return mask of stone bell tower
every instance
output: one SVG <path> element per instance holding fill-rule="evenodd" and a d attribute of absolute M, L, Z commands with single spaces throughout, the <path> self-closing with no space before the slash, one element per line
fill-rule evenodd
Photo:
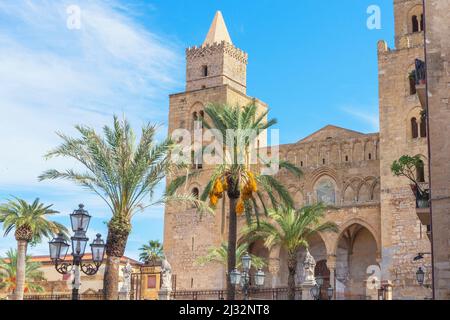
<path fill-rule="evenodd" d="M 246 71 L 248 55 L 233 44 L 221 12 L 217 11 L 205 40 L 202 45 L 186 49 L 186 91 L 170 95 L 169 112 L 169 136 L 177 129 L 187 129 L 193 134 L 195 121 L 205 116 L 204 109 L 208 103 L 220 103 L 235 106 L 244 106 L 254 102 L 258 108 L 259 112 L 267 110 L 267 105 L 257 99 L 247 96 Z M 165 209 L 164 234 L 164 251 L 172 266 L 174 278 L 174 285 L 178 290 L 225 288 L 225 270 L 221 265 L 210 263 L 203 265 L 198 265 L 198 258 L 205 256 L 210 248 L 220 246 L 227 238 L 228 219 L 227 214 L 227 202 L 225 198 L 217 207 L 215 215 L 200 215 L 195 208 L 179 205 L 167 205 Z M 179 193 L 201 195 L 211 175 L 211 168 L 206 164 L 199 165 L 193 163 L 191 168 L 197 173 L 193 179 L 179 191 Z M 264 147 L 266 143 L 265 135 L 260 135 L 259 140 L 260 147 Z"/>
<path fill-rule="evenodd" d="M 217 11 L 209 31 L 203 44 L 199 47 L 188 48 L 186 51 L 186 61 L 187 65 L 186 76 L 186 91 L 209 88 L 226 84 L 244 94 L 246 93 L 246 69 L 248 58 L 247 54 L 233 45 L 221 12 Z"/>
<path fill-rule="evenodd" d="M 415 59 L 424 60 L 423 6 L 421 0 L 394 0 L 395 26 L 395 48 L 388 48 L 386 41 L 378 41 L 379 91 L 380 137 L 381 222 L 382 240 L 382 280 L 392 282 L 394 299 L 412 299 L 416 297 L 429 297 L 431 293 L 427 288 L 418 286 L 415 276 L 419 264 L 413 261 L 414 256 L 419 252 L 430 252 L 430 245 L 429 234 L 427 225 L 423 225 L 416 215 L 416 200 L 407 179 L 396 177 L 391 172 L 391 163 L 404 155 L 421 156 L 427 169 L 428 165 L 427 132 L 426 123 L 421 114 L 422 108 L 417 94 L 415 77 Z M 428 180 L 426 168 L 422 177 L 424 186 Z M 421 263 L 426 264 L 430 263 L 429 259 L 425 259 Z"/>

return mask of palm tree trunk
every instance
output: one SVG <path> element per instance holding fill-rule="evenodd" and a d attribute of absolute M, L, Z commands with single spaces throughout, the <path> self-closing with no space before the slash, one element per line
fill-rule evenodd
<path fill-rule="evenodd" d="M 295 300 L 295 293 L 296 287 L 295 278 L 297 266 L 297 255 L 289 252 L 288 257 L 288 272 L 289 270 L 288 279 L 288 300 Z"/>
<path fill-rule="evenodd" d="M 231 282 L 231 276 L 230 278 L 231 273 L 236 267 L 236 257 L 237 235 L 237 224 L 236 205 L 239 198 L 230 198 L 229 222 L 228 239 L 227 268 L 228 269 L 227 282 L 227 300 L 235 300 L 235 286 Z"/>
<path fill-rule="evenodd" d="M 23 240 L 18 240 L 17 242 L 18 246 L 17 253 L 16 279 L 15 300 L 23 300 L 25 284 L 25 275 L 26 261 L 27 241 Z"/>
<path fill-rule="evenodd" d="M 119 271 L 120 259 L 124 254 L 128 237 L 130 232 L 129 223 L 124 226 L 119 224 L 115 224 L 112 219 L 108 228 L 108 234 L 106 248 L 106 253 L 107 255 L 104 278 L 104 296 L 105 300 L 118 300 Z"/>
<path fill-rule="evenodd" d="M 105 300 L 118 300 L 118 295 L 119 273 L 120 257 L 111 256 L 107 255 L 104 278 L 104 296 Z"/>

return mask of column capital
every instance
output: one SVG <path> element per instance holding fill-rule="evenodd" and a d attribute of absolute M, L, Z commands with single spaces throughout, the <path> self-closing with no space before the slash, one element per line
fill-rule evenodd
<path fill-rule="evenodd" d="M 333 271 L 336 267 L 336 255 L 334 254 L 331 254 L 327 255 L 327 260 L 326 264 L 329 270 L 333 269 Z"/>

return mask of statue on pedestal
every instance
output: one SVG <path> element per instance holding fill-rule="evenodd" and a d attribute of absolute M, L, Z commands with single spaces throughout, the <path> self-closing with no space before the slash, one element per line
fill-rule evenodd
<path fill-rule="evenodd" d="M 126 264 L 122 269 L 123 277 L 123 281 L 122 286 L 120 289 L 120 293 L 123 297 L 125 300 L 129 300 L 130 296 L 131 285 L 131 281 L 132 267 L 128 259 Z"/>
<path fill-rule="evenodd" d="M 161 289 L 166 290 L 172 290 L 172 269 L 170 264 L 166 258 L 165 256 L 164 256 L 161 267 L 161 280 L 162 282 Z"/>
<path fill-rule="evenodd" d="M 170 300 L 171 296 L 172 288 L 172 269 L 170 263 L 169 263 L 164 254 L 161 266 L 161 288 L 159 292 L 159 300 Z"/>
<path fill-rule="evenodd" d="M 304 273 L 304 278 L 303 285 L 312 285 L 312 286 L 316 285 L 315 274 L 315 267 L 316 263 L 314 258 L 313 257 L 310 253 L 308 249 L 307 248 L 305 259 L 303 263 Z"/>

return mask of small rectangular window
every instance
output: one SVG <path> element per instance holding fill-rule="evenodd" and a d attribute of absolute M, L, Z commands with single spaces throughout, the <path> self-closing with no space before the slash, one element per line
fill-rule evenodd
<path fill-rule="evenodd" d="M 207 77 L 208 75 L 208 66 L 204 65 L 202 68 L 202 73 L 204 77 Z"/>
<path fill-rule="evenodd" d="M 156 275 L 149 275 L 147 278 L 147 289 L 152 289 L 156 288 Z"/>

